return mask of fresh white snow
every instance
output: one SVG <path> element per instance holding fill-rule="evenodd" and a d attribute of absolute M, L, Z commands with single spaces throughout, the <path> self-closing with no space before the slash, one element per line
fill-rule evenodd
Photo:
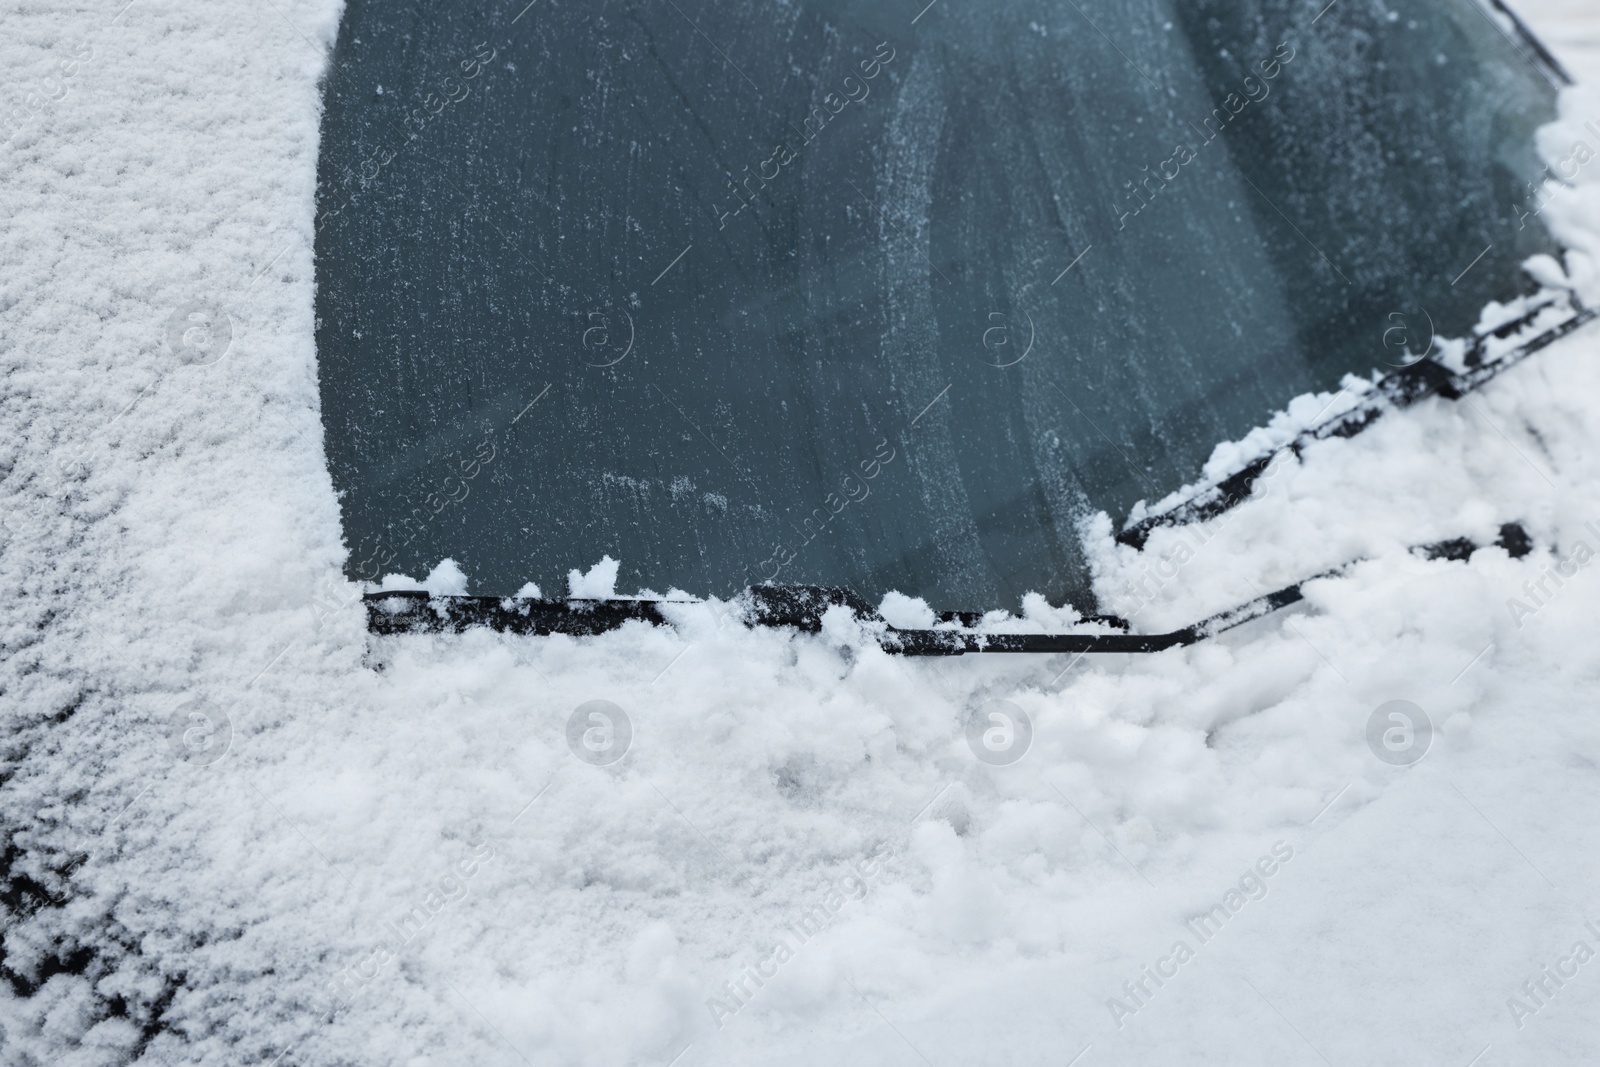
<path fill-rule="evenodd" d="M 12 3 L 0 17 L 0 71 L 23 118 L 0 149 L 0 598 L 1 818 L 19 870 L 59 900 L 4 929 L 6 964 L 33 983 L 47 957 L 78 956 L 27 998 L 0 982 L 0 1064 L 559 1065 L 862 1064 L 1582 1064 L 1600 1043 L 1600 931 L 1599 718 L 1600 511 L 1600 326 L 1558 343 L 1462 402 L 1430 401 L 1272 470 L 1257 499 L 1199 531 L 1160 531 L 1140 557 L 1095 531 L 1101 595 L 1148 632 L 1180 625 L 1353 558 L 1367 561 L 1308 588 L 1308 603 L 1190 649 L 1146 657 L 903 659 L 885 655 L 836 612 L 818 637 L 743 629 L 706 604 L 669 605 L 672 628 L 633 626 L 602 638 L 368 637 L 358 589 L 343 580 L 338 506 L 323 461 L 313 340 L 311 251 L 319 75 L 340 11 L 326 0 L 209 3 Z M 1589 302 L 1600 302 L 1600 167 L 1587 167 L 1542 212 L 1572 250 L 1563 267 Z M 1415 702 L 1435 728 L 1427 757 L 1408 767 L 1383 762 L 1367 742 L 1373 712 L 1393 699 Z M 1464 535 L 1484 540 L 1520 519 L 1541 547 L 1519 562 L 1492 548 L 1461 564 L 1418 560 L 1405 546 Z M 1595 73 L 1591 8 L 1552 0 L 1523 6 L 1537 27 L 1545 10 L 1574 67 Z M 1557 160 L 1600 114 L 1600 93 L 1574 89 L 1542 145 Z M 969 740 L 975 727 L 1032 737 L 1021 760 L 986 763 Z M 424 579 L 441 589 L 470 580 L 451 565 Z M 574 590 L 615 582 L 602 562 Z"/>

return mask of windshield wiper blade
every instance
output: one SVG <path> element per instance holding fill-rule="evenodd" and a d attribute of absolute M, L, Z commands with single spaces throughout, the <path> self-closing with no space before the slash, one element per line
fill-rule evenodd
<path fill-rule="evenodd" d="M 1129 524 L 1115 536 L 1119 543 L 1141 550 L 1155 528 L 1193 524 L 1217 517 L 1249 499 L 1257 479 L 1280 457 L 1290 453 L 1297 457 L 1312 443 L 1332 437 L 1351 437 L 1370 426 L 1384 412 L 1406 408 L 1434 395 L 1456 401 L 1546 347 L 1600 317 L 1600 310 L 1587 308 L 1572 294 L 1564 293 L 1531 307 L 1525 314 L 1474 336 L 1463 358 L 1464 371 L 1456 372 L 1430 356 L 1377 380 L 1371 393 L 1348 409 L 1300 433 L 1286 445 L 1258 457 L 1232 475 L 1201 489 L 1186 500 Z M 1486 359 L 1491 341 L 1509 339 L 1533 324 L 1543 311 L 1565 304 L 1572 313 L 1570 317 L 1490 361 Z"/>
<path fill-rule="evenodd" d="M 1302 601 L 1307 583 L 1347 572 L 1359 559 L 1331 568 L 1175 631 L 1156 634 L 1132 634 L 1130 621 L 1110 615 L 1084 616 L 1082 624 L 1103 626 L 1115 632 L 1054 634 L 985 632 L 971 629 L 982 617 L 973 613 L 947 612 L 935 617 L 944 629 L 899 629 L 885 622 L 870 604 L 849 589 L 769 585 L 750 587 L 737 603 L 737 617 L 747 625 L 821 633 L 824 615 L 834 607 L 844 608 L 863 621 L 881 624 L 877 642 L 887 653 L 914 656 L 955 656 L 986 653 L 1043 654 L 1144 654 L 1192 645 Z M 434 595 L 421 590 L 366 593 L 369 632 L 381 635 L 459 633 L 478 626 L 527 636 L 593 636 L 616 630 L 632 620 L 653 625 L 670 625 L 662 605 L 689 606 L 698 601 L 548 599 Z M 1465 561 L 1481 546 L 1465 537 L 1414 547 L 1412 551 L 1426 558 Z M 1504 524 L 1495 543 L 1516 559 L 1531 553 L 1532 541 L 1519 523 Z"/>

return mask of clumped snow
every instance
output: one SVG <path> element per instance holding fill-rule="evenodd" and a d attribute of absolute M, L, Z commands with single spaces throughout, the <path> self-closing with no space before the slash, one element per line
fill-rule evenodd
<path fill-rule="evenodd" d="M 620 566 L 620 562 L 605 554 L 600 561 L 585 572 L 575 569 L 568 572 L 568 595 L 573 598 L 609 599 L 617 595 L 616 585 Z"/>
<path fill-rule="evenodd" d="M 434 596 L 457 596 L 466 595 L 468 591 L 468 578 L 459 565 L 452 559 L 447 558 L 439 563 L 419 585 Z"/>
<path fill-rule="evenodd" d="M 1595 1046 L 1600 929 L 1592 888 L 1600 877 L 1597 574 L 1577 548 L 1600 549 L 1599 330 L 1580 331 L 1461 402 L 1430 401 L 1269 470 L 1257 499 L 1198 530 L 1158 530 L 1141 556 L 1094 530 L 1101 597 L 1146 631 L 1181 624 L 1353 558 L 1367 561 L 1308 588 L 1308 603 L 1193 648 L 1146 657 L 902 659 L 883 654 L 849 613 L 831 612 L 820 636 L 744 629 L 710 604 L 668 604 L 672 627 L 630 626 L 602 638 L 370 637 L 344 562 L 337 503 L 322 459 L 311 307 L 317 81 L 339 8 L 323 0 L 197 6 L 145 0 L 132 5 L 18 4 L 5 15 L 0 58 L 14 97 L 41 89 L 0 153 L 0 359 L 0 544 L 4 977 L 0 985 L 0 1064 L 75 1067 L 103 1064 L 986 1064 L 1587 1063 Z M 1553 191 L 1542 217 L 1572 250 L 1560 267 L 1590 303 L 1600 298 L 1600 167 Z M 1419 706 L 1433 726 L 1427 757 L 1408 767 L 1385 762 L 1368 724 L 1395 699 Z M 1404 546 L 1463 535 L 1486 541 L 1517 519 L 1539 546 L 1522 561 L 1490 547 L 1464 563 L 1417 559 Z M 1600 96 L 1573 90 L 1551 140 L 1565 149 L 1600 112 Z M 1020 759 L 1000 760 L 992 739 L 1029 739 Z M 601 563 L 575 589 L 613 583 Z"/>
<path fill-rule="evenodd" d="M 903 629 L 931 629 L 935 622 L 935 614 L 926 601 L 920 598 L 914 598 L 898 592 L 891 592 L 885 595 L 878 608 L 879 615 L 892 626 Z"/>

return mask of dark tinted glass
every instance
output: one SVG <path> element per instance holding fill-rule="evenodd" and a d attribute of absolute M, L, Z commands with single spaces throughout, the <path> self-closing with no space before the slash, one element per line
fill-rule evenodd
<path fill-rule="evenodd" d="M 561 594 L 567 573 L 609 554 L 623 561 L 619 588 L 725 595 L 759 580 L 848 586 L 874 601 L 890 588 L 925 597 L 938 609 L 1013 607 L 1026 590 L 1090 605 L 1078 523 L 1096 509 L 1120 516 L 1194 479 L 1216 442 L 1241 436 L 1294 396 L 1384 366 L 1389 315 L 1429 316 L 1442 335 L 1466 333 L 1483 302 L 1523 291 L 1517 263 L 1550 243 L 1529 210 L 1534 128 L 1553 114 L 1553 89 L 1532 56 L 1470 0 L 1342 0 L 1321 14 L 1303 0 L 1056 0 L 847 3 L 842 0 L 544 0 L 484 6 L 437 0 L 401 5 L 350 0 L 327 88 L 320 175 L 318 337 L 327 443 L 357 577 L 459 560 L 480 592 L 511 594 L 527 580 Z"/>

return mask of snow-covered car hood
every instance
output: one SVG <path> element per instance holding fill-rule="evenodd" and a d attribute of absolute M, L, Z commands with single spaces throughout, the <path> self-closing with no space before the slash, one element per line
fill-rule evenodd
<path fill-rule="evenodd" d="M 1367 562 L 1307 588 L 1307 604 L 1195 647 L 1150 657 L 921 662 L 888 656 L 845 615 L 814 636 L 725 625 L 702 605 L 685 605 L 672 625 L 535 641 L 483 630 L 445 637 L 373 638 L 352 582 L 319 420 L 312 268 L 320 83 L 340 9 L 320 1 L 193 7 L 142 0 L 128 6 L 10 9 L 0 46 L 20 121 L 0 151 L 1 347 L 0 596 L 4 603 L 0 817 L 6 837 L 0 1061 L 8 1064 L 629 1064 L 1318 1062 L 1580 1063 L 1594 1044 L 1597 832 L 1584 816 L 1600 798 L 1594 704 L 1600 461 L 1593 446 L 1600 340 L 1580 331 L 1460 402 L 1432 400 L 1275 467 L 1251 502 L 1199 527 L 1154 530 L 1142 553 L 1091 529 L 1096 592 L 1109 609 L 1177 625 L 1356 557 Z M 1565 246 L 1563 281 L 1600 303 L 1600 166 L 1548 187 L 1543 217 Z M 984 762 L 961 723 L 991 700 L 1026 713 L 1031 744 L 1013 763 Z M 1600 96 L 1580 87 L 1539 140 L 1553 166 L 1581 142 L 1599 150 Z M 1520 561 L 1492 546 L 1463 561 L 1419 559 L 1406 546 L 1466 536 L 1488 545 L 1506 521 L 1522 522 L 1536 548 Z M 1398 699 L 1421 709 L 1427 758 L 1395 764 L 1381 711 Z M 595 700 L 626 717 L 594 726 Z M 626 735 L 621 759 L 595 756 Z"/>

